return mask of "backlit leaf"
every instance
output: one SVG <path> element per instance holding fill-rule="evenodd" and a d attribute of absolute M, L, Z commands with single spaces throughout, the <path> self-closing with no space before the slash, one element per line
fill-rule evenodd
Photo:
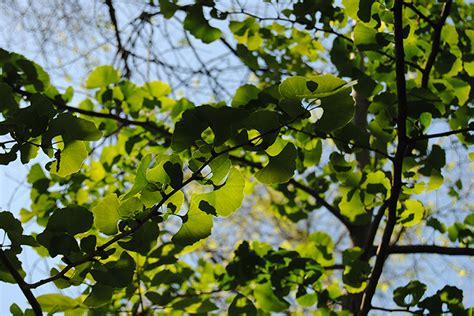
<path fill-rule="evenodd" d="M 260 182 L 267 184 L 271 184 L 282 183 L 286 182 L 293 177 L 294 171 L 296 167 L 295 161 L 296 157 L 296 151 L 295 146 L 289 143 L 285 147 L 278 155 L 271 157 L 270 155 L 269 163 L 261 170 L 256 173 L 255 176 Z"/>
<path fill-rule="evenodd" d="M 120 205 L 119 200 L 115 194 L 107 196 L 100 201 L 96 206 L 91 209 L 94 215 L 94 221 L 95 225 L 99 230 L 101 232 L 108 235 L 115 235 L 118 231 L 118 221 L 120 220 L 120 216 L 118 212 L 119 206 Z"/>
<path fill-rule="evenodd" d="M 60 154 L 60 158 L 59 165 L 57 160 L 53 162 L 50 166 L 50 173 L 61 177 L 65 177 L 74 173 L 78 172 L 81 168 L 84 161 L 88 157 L 88 152 L 86 148 L 85 143 L 81 141 L 74 141 L 67 144 L 64 149 Z"/>

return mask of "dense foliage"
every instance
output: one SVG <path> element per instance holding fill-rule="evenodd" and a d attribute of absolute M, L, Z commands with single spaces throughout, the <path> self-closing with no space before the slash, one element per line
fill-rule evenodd
<path fill-rule="evenodd" d="M 447 138 L 454 138 L 464 158 L 474 160 L 473 144 L 474 26 L 471 5 L 460 1 L 346 0 L 341 6 L 328 1 L 299 0 L 282 7 L 277 0 L 263 1 L 280 10 L 274 15 L 262 17 L 246 11 L 227 11 L 211 0 L 202 0 L 186 5 L 166 0 L 150 4 L 149 18 L 158 14 L 167 19 L 182 18 L 182 27 L 204 45 L 223 40 L 246 67 L 255 74 L 255 82 L 239 86 L 230 102 L 220 101 L 197 105 L 187 98 L 172 97 L 170 85 L 159 80 L 136 84 L 112 66 L 99 66 L 84 82 L 92 97 L 79 100 L 72 87 L 60 92 L 39 65 L 16 53 L 0 49 L 1 164 L 6 165 L 18 159 L 25 165 L 38 156 L 48 157 L 50 163 L 31 165 L 27 180 L 31 187 L 31 207 L 21 210 L 19 219 L 9 210 L 0 211 L 0 227 L 9 238 L 0 248 L 0 281 L 18 284 L 31 306 L 25 315 L 62 312 L 68 315 L 102 315 L 121 312 L 139 315 L 208 313 L 238 315 L 262 315 L 274 312 L 366 315 L 372 310 L 437 314 L 447 312 L 459 315 L 473 313 L 463 305 L 463 291 L 450 284 L 433 290 L 417 279 L 395 289 L 391 306 L 374 306 L 373 302 L 387 258 L 393 254 L 433 254 L 473 256 L 474 213 L 460 211 L 440 216 L 425 203 L 424 196 L 435 190 L 453 205 L 468 203 L 460 193 L 471 179 L 448 177 Z M 342 225 L 348 237 L 344 252 L 337 254 L 330 231 L 316 225 L 300 240 L 276 244 L 250 237 L 233 241 L 236 247 L 229 258 L 214 256 L 211 232 L 242 208 L 252 208 L 259 198 L 265 199 L 264 207 L 282 222 L 299 223 L 321 208 L 334 215 L 334 226 Z M 18 255 L 30 246 L 42 257 L 61 259 L 46 278 L 27 283 Z M 58 292 L 35 296 L 31 290 L 53 283 L 59 289 L 80 287 L 82 294 L 74 298 Z M 411 243 L 403 236 L 415 231 L 421 235 L 435 231 L 440 245 Z M 31 222 L 38 224 L 38 234 L 24 234 L 23 224 Z M 24 313 L 15 303 L 10 310 L 16 316 Z M 225 40 L 233 35 L 235 48 Z"/>

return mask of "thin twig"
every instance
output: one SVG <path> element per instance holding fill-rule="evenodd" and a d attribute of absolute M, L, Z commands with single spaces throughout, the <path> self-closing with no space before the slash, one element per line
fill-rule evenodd
<path fill-rule="evenodd" d="M 435 138 L 444 137 L 456 134 L 465 133 L 469 132 L 470 131 L 474 131 L 474 123 L 473 125 L 465 128 L 450 131 L 424 135 L 417 136 L 410 139 L 410 142 L 413 142 Z"/>
<path fill-rule="evenodd" d="M 414 12 L 423 20 L 428 23 L 431 27 L 436 28 L 436 24 L 428 17 L 421 12 L 413 3 L 408 2 L 404 2 L 404 6 L 408 7 L 409 8 Z"/>

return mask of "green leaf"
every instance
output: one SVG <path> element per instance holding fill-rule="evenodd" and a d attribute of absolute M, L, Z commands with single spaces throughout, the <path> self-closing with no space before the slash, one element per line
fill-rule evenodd
<path fill-rule="evenodd" d="M 58 160 L 54 161 L 50 166 L 50 173 L 64 178 L 65 177 L 74 173 L 78 172 L 81 168 L 84 161 L 87 158 L 88 154 L 84 141 L 74 141 L 65 145 L 64 150 L 60 153 L 60 157 L 59 166 L 58 165 Z"/>
<path fill-rule="evenodd" d="M 229 306 L 228 313 L 229 316 L 236 316 L 245 315 L 250 316 L 255 315 L 257 314 L 257 310 L 252 301 L 244 296 L 240 294 L 239 294 L 237 295 L 236 295 L 232 302 Z"/>
<path fill-rule="evenodd" d="M 218 189 L 208 193 L 196 195 L 195 201 L 198 205 L 203 201 L 204 201 L 215 209 L 215 216 L 228 216 L 237 210 L 241 205 L 244 197 L 243 192 L 245 184 L 245 180 L 239 170 L 233 167 L 230 171 L 226 181 L 224 185 Z"/>
<path fill-rule="evenodd" d="M 326 266 L 334 264 L 334 259 L 333 255 L 334 251 L 334 244 L 330 236 L 324 232 L 317 232 L 310 233 L 307 240 L 296 247 L 296 250 L 300 253 L 302 257 L 306 257 L 311 258 L 323 266 Z"/>
<path fill-rule="evenodd" d="M 283 299 L 276 296 L 274 293 L 270 281 L 262 284 L 257 284 L 254 290 L 254 295 L 257 303 L 257 307 L 261 308 L 264 312 L 281 312 L 287 309 L 291 305 Z"/>
<path fill-rule="evenodd" d="M 161 81 L 150 81 L 152 82 L 148 82 L 143 86 L 143 90 L 147 92 L 150 96 L 158 99 L 159 98 L 167 95 L 172 92 L 171 91 L 171 87 L 167 84 Z"/>
<path fill-rule="evenodd" d="M 18 108 L 18 105 L 14 98 L 14 96 L 13 92 L 11 88 L 8 84 L 1 82 L 0 83 L 0 112 L 3 113 L 7 114 L 14 110 Z"/>
<path fill-rule="evenodd" d="M 121 247 L 130 251 L 136 252 L 142 254 L 140 255 L 146 256 L 156 243 L 160 232 L 158 225 L 155 222 L 149 221 L 144 224 L 134 233 L 129 241 L 122 241 L 118 242 Z"/>
<path fill-rule="evenodd" d="M 14 303 L 14 304 L 11 305 L 9 310 L 11 314 L 11 315 L 16 316 L 22 316 L 24 315 L 21 309 L 18 305 Z"/>
<path fill-rule="evenodd" d="M 279 87 L 279 91 L 282 97 L 289 99 L 300 98 L 305 95 L 309 95 L 311 92 L 306 85 L 307 80 L 303 77 L 299 76 L 294 76 L 286 79 L 281 83 Z"/>
<path fill-rule="evenodd" d="M 92 226 L 93 222 L 93 214 L 86 209 L 86 208 L 74 205 L 70 205 L 65 208 L 56 210 L 50 218 L 47 225 L 46 229 L 50 231 L 57 232 L 66 232 L 71 235 L 75 235 L 83 232 L 87 232 Z"/>
<path fill-rule="evenodd" d="M 91 89 L 103 87 L 107 86 L 114 83 L 118 82 L 120 78 L 120 73 L 111 66 L 104 65 L 96 68 L 92 71 L 88 78 L 86 82 L 86 88 Z"/>
<path fill-rule="evenodd" d="M 131 256 L 126 252 L 124 251 L 120 256 L 119 260 L 115 261 L 108 262 L 103 266 L 99 268 L 92 270 L 91 273 L 94 279 L 99 283 L 113 287 L 122 288 L 130 285 L 133 279 L 135 267 L 135 262 Z"/>
<path fill-rule="evenodd" d="M 408 200 L 404 202 L 404 208 L 399 216 L 398 221 L 398 223 L 400 223 L 404 226 L 408 227 L 413 226 L 419 223 L 422 219 L 424 215 L 425 210 L 421 202 L 420 202 L 416 200 Z"/>
<path fill-rule="evenodd" d="M 94 215 L 94 224 L 99 230 L 101 232 L 108 235 L 113 235 L 118 232 L 118 228 L 117 224 L 120 219 L 120 216 L 118 212 L 119 206 L 119 200 L 116 195 L 117 194 L 112 194 L 105 197 L 94 207 L 91 210 Z"/>
<path fill-rule="evenodd" d="M 314 305 L 317 302 L 318 298 L 317 294 L 315 293 L 307 293 L 298 297 L 297 296 L 297 301 L 300 306 L 305 307 L 310 307 Z"/>
<path fill-rule="evenodd" d="M 102 136 L 102 134 L 97 128 L 93 122 L 80 118 L 76 117 L 70 113 L 64 113 L 59 115 L 53 120 L 52 120 L 49 128 L 46 134 L 43 138 L 42 143 L 49 144 L 52 138 L 58 135 L 61 135 L 65 141 L 75 140 L 94 141 L 99 140 Z"/>
<path fill-rule="evenodd" d="M 37 156 L 38 150 L 39 149 L 38 146 L 35 146 L 29 143 L 25 143 L 20 146 L 20 159 L 23 164 L 25 164 Z"/>
<path fill-rule="evenodd" d="M 355 81 L 347 82 L 331 74 L 325 74 L 323 75 L 305 77 L 297 76 L 289 77 L 282 82 L 279 87 L 279 91 L 282 97 L 289 99 L 299 99 L 303 98 L 312 99 L 316 99 L 330 96 L 346 89 L 358 83 Z"/>
<path fill-rule="evenodd" d="M 183 24 L 184 28 L 197 38 L 208 44 L 216 40 L 221 37 L 222 33 L 219 29 L 214 27 L 210 26 L 203 13 L 203 9 L 201 5 L 196 4 L 191 6 L 187 10 L 188 12 L 185 19 Z"/>
<path fill-rule="evenodd" d="M 338 129 L 343 127 L 349 123 L 352 119 L 354 115 L 355 111 L 355 106 L 354 101 L 350 94 L 350 88 L 341 91 L 336 94 L 325 97 L 321 99 L 321 104 L 320 106 L 324 111 L 320 119 L 314 125 L 317 130 L 326 132 L 330 132 Z"/>
<path fill-rule="evenodd" d="M 186 217 L 187 217 L 187 221 L 184 222 L 178 232 L 173 236 L 172 241 L 179 245 L 190 245 L 204 238 L 208 237 L 211 233 L 213 225 L 213 220 L 212 215 L 207 214 L 198 208 L 201 201 L 196 194 L 191 197 L 190 207 Z"/>
<path fill-rule="evenodd" d="M 132 197 L 121 201 L 117 211 L 121 218 L 127 219 L 128 218 L 133 218 L 139 213 L 143 210 L 143 205 L 139 198 L 137 197 Z"/>
<path fill-rule="evenodd" d="M 209 125 L 199 117 L 199 111 L 203 111 L 199 108 L 195 109 L 191 109 L 184 112 L 180 121 L 176 124 L 174 132 L 172 138 L 172 144 L 171 146 L 174 152 L 180 152 L 184 150 L 189 148 L 193 143 L 195 141 L 201 138 L 201 134 Z"/>
<path fill-rule="evenodd" d="M 176 4 L 173 2 L 169 0 L 159 0 L 160 7 L 160 11 L 166 19 L 170 19 L 180 7 Z"/>
<path fill-rule="evenodd" d="M 361 21 L 368 22 L 371 20 L 371 12 L 372 4 L 376 1 L 374 0 L 359 0 L 359 7 L 357 15 L 361 20 Z"/>
<path fill-rule="evenodd" d="M 296 161 L 296 150 L 294 146 L 289 142 L 282 151 L 278 155 L 271 157 L 270 155 L 269 163 L 262 169 L 255 174 L 255 177 L 261 182 L 267 184 L 271 184 L 284 183 L 293 177 L 296 166 L 295 159 Z"/>
<path fill-rule="evenodd" d="M 377 50 L 379 47 L 376 37 L 377 37 L 377 31 L 373 28 L 362 23 L 357 23 L 354 29 L 354 42 L 357 47 L 362 51 L 371 50 Z"/>
<path fill-rule="evenodd" d="M 137 169 L 137 173 L 136 174 L 134 183 L 132 187 L 128 193 L 121 197 L 122 201 L 127 199 L 139 193 L 144 189 L 145 189 L 148 184 L 148 182 L 146 176 L 146 172 L 151 161 L 152 157 L 149 153 L 148 155 L 144 156 L 140 162 Z"/>
<path fill-rule="evenodd" d="M 167 174 L 170 180 L 170 184 L 173 189 L 178 189 L 182 186 L 183 178 L 183 174 L 180 163 L 173 163 L 169 161 L 168 161 L 163 164 L 163 168 L 164 170 Z"/>
<path fill-rule="evenodd" d="M 425 284 L 415 280 L 416 281 L 411 281 L 406 285 L 402 287 L 396 288 L 393 293 L 393 299 L 397 305 L 403 307 L 407 307 L 416 306 L 424 294 L 427 288 Z M 412 298 L 407 301 L 408 295 Z"/>
<path fill-rule="evenodd" d="M 62 312 L 76 308 L 80 306 L 80 304 L 77 300 L 61 294 L 45 294 L 37 297 L 37 301 L 42 306 L 43 311 L 51 313 Z"/>
<path fill-rule="evenodd" d="M 113 287 L 98 283 L 93 286 L 91 291 L 84 301 L 83 303 L 87 306 L 93 308 L 102 306 L 108 303 L 109 303 L 112 298 L 113 292 Z"/>
<path fill-rule="evenodd" d="M 209 163 L 209 167 L 211 168 L 211 175 L 210 180 L 215 184 L 221 184 L 225 177 L 227 176 L 232 165 L 230 160 L 227 154 L 223 154 L 225 155 L 220 155 L 215 159 Z M 207 178 L 209 178 L 209 175 L 203 175 Z"/>
<path fill-rule="evenodd" d="M 33 184 L 42 179 L 47 179 L 45 174 L 40 164 L 36 163 L 31 168 L 28 173 L 27 178 L 28 183 Z"/>
<path fill-rule="evenodd" d="M 258 100 L 258 95 L 260 91 L 258 88 L 253 85 L 249 84 L 245 84 L 247 85 L 240 86 L 237 90 L 232 100 L 232 107 L 239 107 L 244 106 L 251 102 L 251 101 Z"/>

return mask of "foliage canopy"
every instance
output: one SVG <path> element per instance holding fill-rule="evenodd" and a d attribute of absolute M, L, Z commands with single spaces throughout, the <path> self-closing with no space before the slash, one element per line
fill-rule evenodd
<path fill-rule="evenodd" d="M 10 241 L 0 246 L 0 281 L 18 284 L 32 307 L 24 312 L 14 303 L 10 310 L 15 315 L 63 312 L 67 315 L 101 315 L 120 312 L 145 315 L 174 313 L 197 314 L 263 315 L 275 312 L 366 315 L 373 310 L 436 314 L 448 312 L 461 315 L 473 312 L 463 305 L 463 291 L 449 284 L 434 290 L 419 280 L 411 280 L 404 286 L 394 289 L 392 306 L 375 306 L 373 302 L 387 258 L 394 254 L 414 254 L 473 255 L 474 213 L 458 211 L 442 216 L 426 203 L 426 195 L 435 191 L 456 206 L 466 202 L 460 193 L 470 179 L 449 177 L 449 159 L 454 156 L 444 138 L 454 139 L 465 159 L 474 160 L 473 144 L 474 26 L 472 19 L 473 5 L 459 1 L 343 0 L 342 6 L 329 1 L 294 0 L 284 7 L 276 0 L 262 1 L 278 10 L 277 15 L 259 16 L 245 10 L 226 10 L 213 0 L 201 0 L 188 4 L 164 0 L 149 4 L 148 19 L 156 15 L 180 21 L 185 31 L 205 45 L 221 40 L 255 76 L 254 82 L 240 86 L 231 99 L 196 105 L 191 100 L 174 95 L 170 86 L 161 80 L 137 84 L 128 79 L 128 67 L 122 72 L 109 65 L 98 66 L 83 83 L 91 96 L 78 102 L 72 87 L 60 92 L 50 81 L 48 74 L 35 62 L 13 52 L 0 49 L 1 164 L 6 165 L 18 159 L 24 164 L 41 155 L 51 162 L 32 164 L 26 181 L 31 185 L 31 207 L 20 211 L 20 219 L 7 210 L 0 212 L 0 226 Z M 340 254 L 333 236 L 321 226 L 308 230 L 300 241 L 288 240 L 279 245 L 247 236 L 246 240 L 232 240 L 235 247 L 229 259 L 213 255 L 221 250 L 213 248 L 211 232 L 242 208 L 251 208 L 259 202 L 280 222 L 296 226 L 320 209 L 326 209 L 349 236 Z M 29 283 L 18 256 L 30 246 L 43 258 L 59 258 L 49 277 Z M 55 293 L 35 296 L 31 290 L 53 283 L 59 290 L 78 286 L 82 293 L 76 297 Z M 441 245 L 417 243 L 406 237 L 416 231 L 421 237 L 434 231 Z M 23 226 L 32 221 L 38 225 L 38 233 L 25 234 Z M 326 64 L 324 74 L 314 70 Z"/>

